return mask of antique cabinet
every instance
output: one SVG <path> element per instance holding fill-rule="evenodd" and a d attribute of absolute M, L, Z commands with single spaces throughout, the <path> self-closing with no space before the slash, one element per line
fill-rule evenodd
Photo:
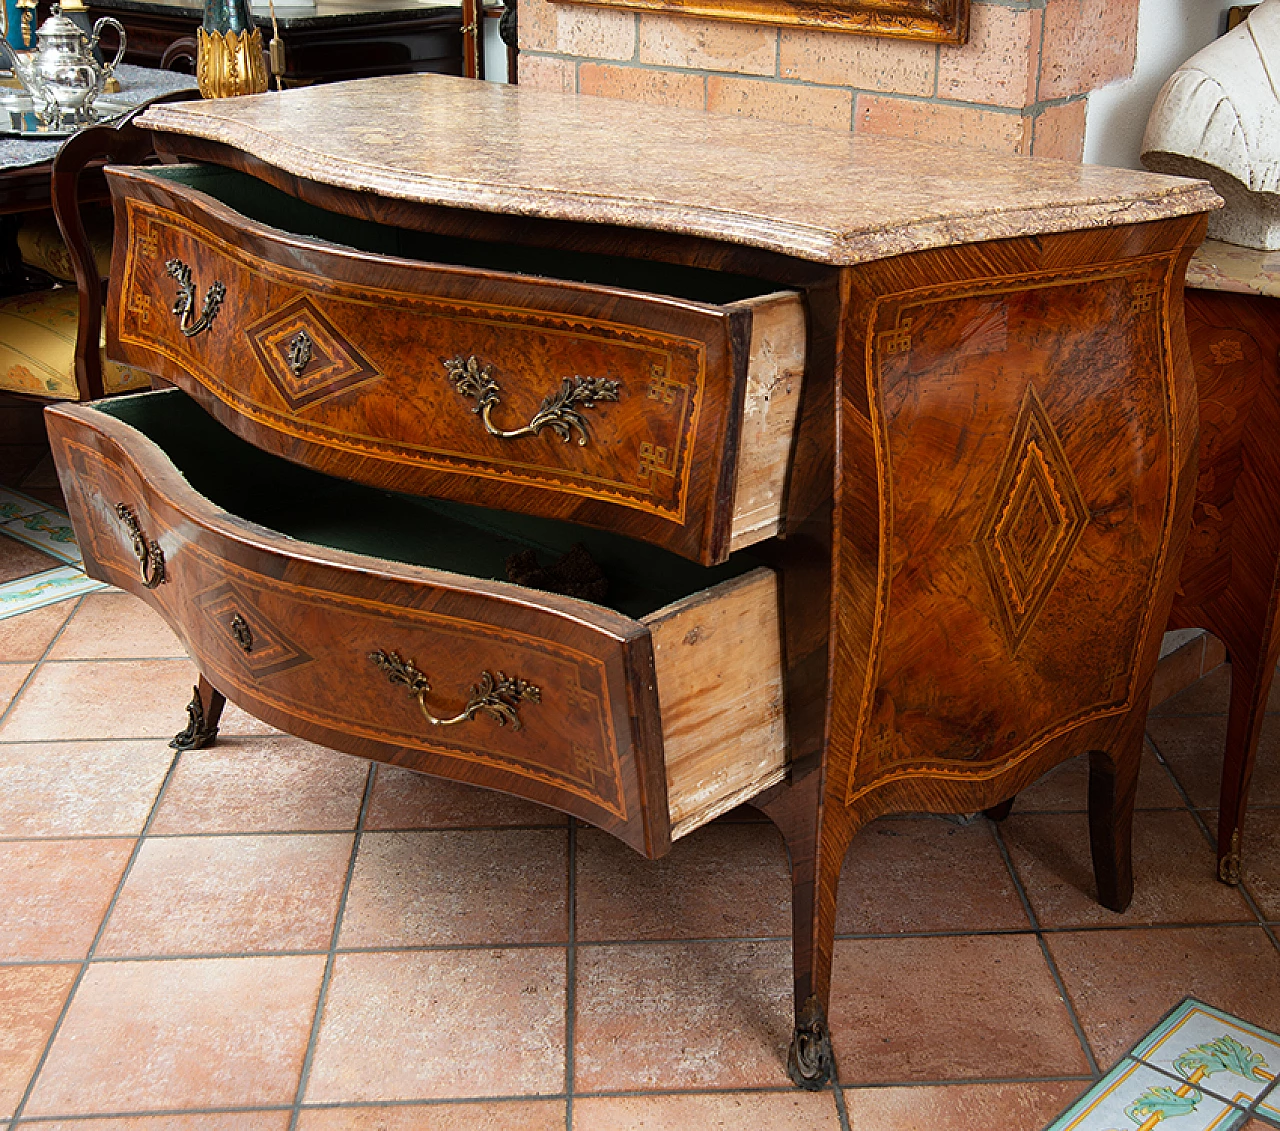
<path fill-rule="evenodd" d="M 1231 693 L 1217 827 L 1217 869 L 1222 882 L 1236 885 L 1241 879 L 1242 834 L 1252 772 L 1280 647 L 1280 634 L 1276 633 L 1277 595 L 1280 591 L 1280 466 L 1273 438 L 1280 420 L 1280 255 L 1208 240 L 1193 257 L 1187 277 L 1186 320 L 1200 403 L 1199 479 L 1188 546 L 1174 603 L 1170 628 L 1203 627 L 1222 639 L 1231 663 Z"/>
<path fill-rule="evenodd" d="M 109 349 L 177 388 L 48 413 L 64 486 L 90 572 L 146 597 L 180 633 L 203 672 L 185 742 L 211 738 L 224 694 L 274 725 L 353 753 L 536 799 L 609 830 L 649 857 L 733 804 L 757 804 L 783 831 L 792 867 L 796 1029 L 787 1070 L 799 1085 L 819 1087 L 832 1071 L 825 1021 L 839 865 L 857 828 L 890 810 L 973 811 L 998 805 L 1059 761 L 1089 751 L 1092 844 L 1101 901 L 1118 909 L 1131 897 L 1129 832 L 1147 692 L 1186 539 L 1195 480 L 1195 395 L 1180 312 L 1182 277 L 1215 196 L 1195 182 L 422 76 L 406 76 L 242 99 L 153 108 L 140 120 L 172 167 L 112 171 L 118 232 L 109 313 Z"/>

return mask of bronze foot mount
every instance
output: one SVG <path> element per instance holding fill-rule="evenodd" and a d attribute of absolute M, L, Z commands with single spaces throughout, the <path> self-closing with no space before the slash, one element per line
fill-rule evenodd
<path fill-rule="evenodd" d="M 813 1091 L 821 1089 L 834 1076 L 834 1062 L 831 1040 L 823 1009 L 816 996 L 810 996 L 799 1011 L 787 1060 L 787 1071 L 791 1080 L 800 1088 Z"/>

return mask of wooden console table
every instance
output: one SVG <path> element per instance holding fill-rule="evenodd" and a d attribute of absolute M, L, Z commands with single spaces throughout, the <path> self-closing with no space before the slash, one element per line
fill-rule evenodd
<path fill-rule="evenodd" d="M 1280 431 L 1280 252 L 1261 252 L 1211 240 L 1202 246 L 1191 261 L 1187 277 L 1186 321 L 1199 392 L 1201 429 L 1199 481 L 1191 533 L 1169 627 L 1204 627 L 1224 642 L 1231 664 L 1231 693 L 1217 832 L 1219 878 L 1230 885 L 1240 882 L 1242 833 L 1250 779 L 1280 646 L 1277 630 L 1277 597 L 1280 593 L 1280 457 L 1275 438 Z"/>
<path fill-rule="evenodd" d="M 152 109 L 141 119 L 162 155 L 194 164 L 111 171 L 117 228 L 108 349 L 179 388 L 47 413 L 65 491 L 90 574 L 144 596 L 176 629 L 203 671 L 183 743 L 211 741 L 224 694 L 271 724 L 338 749 L 533 799 L 581 817 L 651 857 L 727 808 L 750 800 L 782 829 L 792 868 L 796 1026 L 787 1070 L 799 1085 L 818 1088 L 833 1071 L 825 1021 L 840 863 L 857 829 L 883 812 L 967 812 L 998 805 L 1065 758 L 1091 752 L 1090 834 L 1101 901 L 1120 910 L 1131 898 L 1130 827 L 1148 692 L 1192 514 L 1197 399 L 1179 310 L 1186 264 L 1217 197 L 1202 183 L 421 75 Z"/>
<path fill-rule="evenodd" d="M 283 2 L 276 4 L 276 16 L 284 48 L 285 70 L 282 78 L 289 86 L 381 75 L 423 72 L 463 75 L 463 23 L 461 6 L 444 4 L 426 6 L 416 0 L 318 0 L 302 5 Z M 127 63 L 159 67 L 167 49 L 178 40 L 193 37 L 203 18 L 199 0 L 87 0 L 90 19 L 112 15 L 124 24 L 128 37 Z M 270 11 L 266 3 L 254 3 L 253 14 L 266 42 L 272 34 Z"/>

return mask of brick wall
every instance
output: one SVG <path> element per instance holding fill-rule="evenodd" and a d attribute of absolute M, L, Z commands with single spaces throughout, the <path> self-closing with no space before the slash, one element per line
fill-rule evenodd
<path fill-rule="evenodd" d="M 645 13 L 547 0 L 520 0 L 520 83 L 531 87 L 708 109 L 719 112 L 954 143 L 999 151 L 1078 159 L 1083 151 L 1087 93 L 1133 72 L 1139 0 L 973 0 L 970 43 L 956 46 Z"/>

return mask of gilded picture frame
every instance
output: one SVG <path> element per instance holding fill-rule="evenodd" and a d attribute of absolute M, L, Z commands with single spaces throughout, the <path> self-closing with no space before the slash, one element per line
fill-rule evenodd
<path fill-rule="evenodd" d="M 755 23 L 807 27 L 860 34 L 956 44 L 968 42 L 970 0 L 562 0 L 560 1 Z"/>

